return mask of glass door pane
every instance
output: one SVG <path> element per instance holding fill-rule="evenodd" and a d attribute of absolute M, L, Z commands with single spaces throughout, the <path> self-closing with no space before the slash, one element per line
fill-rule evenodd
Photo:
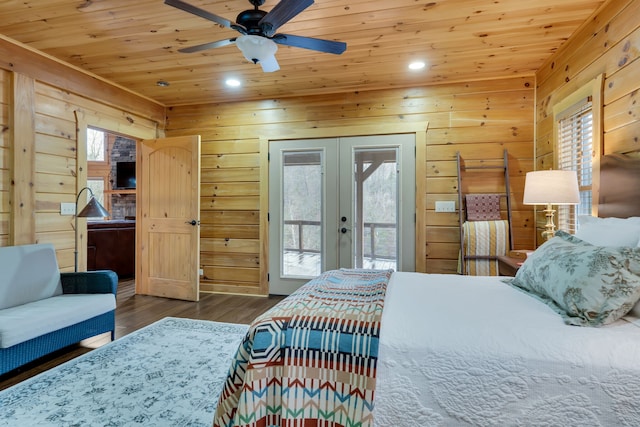
<path fill-rule="evenodd" d="M 338 268 L 336 247 L 337 229 L 337 202 L 336 195 L 338 187 L 337 158 L 337 140 L 332 138 L 322 139 L 272 141 L 269 145 L 269 283 L 270 293 L 282 295 L 291 293 L 312 278 L 327 270 Z"/>
<path fill-rule="evenodd" d="M 384 269 L 390 268 L 399 271 L 415 271 L 415 134 L 396 134 L 394 135 L 377 135 L 340 138 L 340 190 L 338 196 L 340 200 L 340 228 L 338 249 L 341 267 Z"/>
<path fill-rule="evenodd" d="M 323 264 L 322 249 L 323 222 L 322 217 L 323 209 L 322 196 L 323 192 L 322 177 L 322 151 L 292 151 L 283 153 L 282 182 L 282 222 L 281 226 L 282 234 L 282 277 L 315 277 L 321 273 Z"/>
<path fill-rule="evenodd" d="M 388 269 L 397 269 L 398 240 L 397 226 L 398 210 L 398 183 L 397 148 L 383 148 L 379 149 L 363 148 L 356 148 L 353 155 L 354 159 L 353 187 L 354 197 L 354 260 L 353 265 L 357 268 Z"/>

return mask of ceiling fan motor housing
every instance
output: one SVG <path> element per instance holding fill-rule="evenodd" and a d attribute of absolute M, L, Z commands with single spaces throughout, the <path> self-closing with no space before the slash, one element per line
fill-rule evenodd
<path fill-rule="evenodd" d="M 257 9 L 252 9 L 250 10 L 246 10 L 242 12 L 238 15 L 236 19 L 236 23 L 242 26 L 246 29 L 247 34 L 254 35 L 264 35 L 263 28 L 259 23 L 262 19 L 267 13 L 267 12 Z"/>

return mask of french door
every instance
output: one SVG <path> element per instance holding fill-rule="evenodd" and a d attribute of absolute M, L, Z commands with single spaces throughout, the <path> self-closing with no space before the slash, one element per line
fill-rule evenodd
<path fill-rule="evenodd" d="M 415 134 L 387 135 L 279 141 L 271 141 L 269 148 L 269 272 L 270 294 L 289 294 L 310 279 L 327 270 L 342 268 L 367 268 L 415 271 Z"/>

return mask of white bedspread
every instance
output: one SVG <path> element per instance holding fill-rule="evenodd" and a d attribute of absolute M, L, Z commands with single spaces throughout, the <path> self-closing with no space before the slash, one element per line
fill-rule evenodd
<path fill-rule="evenodd" d="M 408 273 L 394 273 L 389 284 L 382 321 L 375 407 L 375 423 L 377 427 L 444 426 L 640 426 L 640 327 L 622 320 L 604 328 L 590 328 L 565 325 L 559 315 L 537 300 L 501 282 L 499 277 L 481 277 Z"/>

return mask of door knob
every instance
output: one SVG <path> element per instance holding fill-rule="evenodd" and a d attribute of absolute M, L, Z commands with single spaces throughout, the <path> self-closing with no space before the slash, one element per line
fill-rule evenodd
<path fill-rule="evenodd" d="M 192 221 L 186 221 L 185 223 L 189 224 L 193 226 L 199 225 L 200 221 L 198 221 L 194 219 L 190 220 Z"/>
<path fill-rule="evenodd" d="M 340 230 L 340 232 L 344 234 L 347 233 L 348 229 L 346 227 L 342 227 Z"/>
<path fill-rule="evenodd" d="M 347 220 L 348 219 L 344 216 L 342 216 L 341 219 L 342 222 L 346 222 Z"/>

